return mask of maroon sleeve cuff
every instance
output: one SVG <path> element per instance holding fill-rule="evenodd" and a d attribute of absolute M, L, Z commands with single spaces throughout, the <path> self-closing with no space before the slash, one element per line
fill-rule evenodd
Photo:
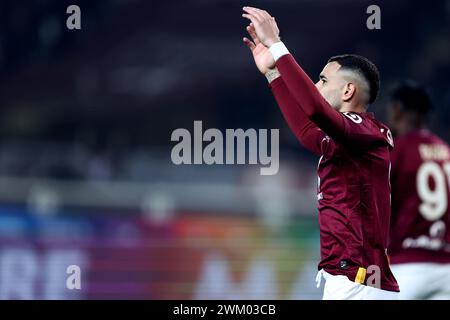
<path fill-rule="evenodd" d="M 268 83 L 269 88 L 273 89 L 272 90 L 283 84 L 283 81 L 280 75 L 279 77 L 275 79 L 270 83 Z"/>

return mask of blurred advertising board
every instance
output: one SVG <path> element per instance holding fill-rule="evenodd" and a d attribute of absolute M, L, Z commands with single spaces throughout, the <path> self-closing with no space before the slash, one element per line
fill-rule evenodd
<path fill-rule="evenodd" d="M 317 226 L 314 217 L 299 217 L 287 225 L 270 228 L 260 223 L 258 217 L 231 214 L 179 212 L 169 221 L 155 221 L 131 212 L 120 214 L 97 210 L 93 212 L 64 212 L 57 215 L 47 216 L 32 215 L 23 207 L 3 206 L 0 210 L 0 299 L 311 299 L 320 298 L 320 292 L 315 287 L 314 278 L 317 270 L 318 240 Z M 80 289 L 71 287 L 67 284 L 71 275 L 70 266 L 79 267 Z"/>

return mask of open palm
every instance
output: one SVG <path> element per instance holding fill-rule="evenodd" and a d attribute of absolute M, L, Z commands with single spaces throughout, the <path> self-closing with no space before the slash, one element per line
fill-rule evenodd
<path fill-rule="evenodd" d="M 252 40 L 245 38 L 243 40 L 245 44 L 249 47 L 251 51 L 257 67 L 262 74 L 266 74 L 269 70 L 275 67 L 275 62 L 270 52 L 267 47 L 262 44 L 259 40 L 257 36 L 254 28 L 252 24 L 246 28 Z"/>

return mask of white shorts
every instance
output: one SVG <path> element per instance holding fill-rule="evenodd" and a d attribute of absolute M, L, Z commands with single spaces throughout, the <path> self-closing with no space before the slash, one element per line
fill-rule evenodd
<path fill-rule="evenodd" d="M 359 283 L 350 281 L 347 276 L 341 275 L 332 275 L 322 270 L 318 273 L 318 287 L 320 283 L 321 272 L 325 280 L 323 300 L 398 300 L 398 292 L 384 290 L 360 284 Z"/>
<path fill-rule="evenodd" d="M 443 299 L 447 300 L 450 299 L 450 264 L 422 263 L 405 263 L 403 264 L 399 264 L 391 265 L 391 269 L 400 287 L 400 294 L 399 299 L 403 299 L 407 300 L 412 299 L 429 299 L 438 300 Z"/>

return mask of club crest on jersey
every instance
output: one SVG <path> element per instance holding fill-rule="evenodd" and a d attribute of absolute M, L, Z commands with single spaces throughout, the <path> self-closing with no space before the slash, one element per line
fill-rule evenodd
<path fill-rule="evenodd" d="M 343 112 L 344 115 L 348 118 L 355 123 L 359 124 L 360 123 L 362 122 L 362 118 L 357 114 L 349 112 Z"/>

